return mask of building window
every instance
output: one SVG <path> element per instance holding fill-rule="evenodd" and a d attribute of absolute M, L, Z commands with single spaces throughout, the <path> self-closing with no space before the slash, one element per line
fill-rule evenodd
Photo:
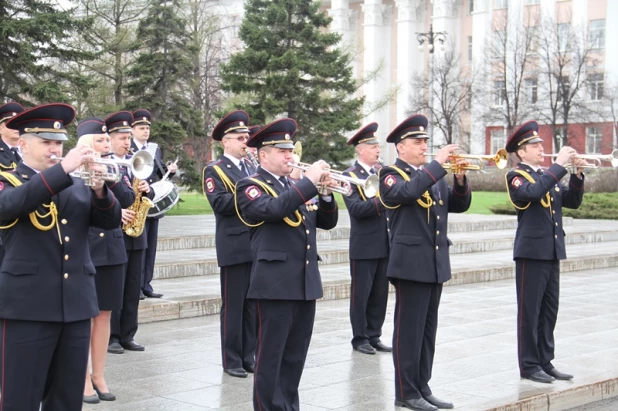
<path fill-rule="evenodd" d="M 508 8 L 508 0 L 495 0 L 495 9 L 504 9 Z"/>
<path fill-rule="evenodd" d="M 564 144 L 565 138 L 562 137 L 566 135 L 564 126 L 557 126 L 555 135 L 556 137 L 555 141 L 557 141 L 557 145 L 558 146 L 554 147 L 554 152 L 557 153 L 561 150 Z"/>
<path fill-rule="evenodd" d="M 490 153 L 495 153 L 500 149 L 505 147 L 506 143 L 506 138 L 505 131 L 506 130 L 503 129 L 499 130 L 492 130 L 491 133 L 491 140 Z"/>
<path fill-rule="evenodd" d="M 603 74 L 591 74 L 589 80 L 589 99 L 592 101 L 600 101 L 603 97 L 604 81 Z"/>
<path fill-rule="evenodd" d="M 593 49 L 603 49 L 605 45 L 605 22 L 604 18 L 599 20 L 591 20 L 589 24 L 589 31 L 590 47 Z"/>
<path fill-rule="evenodd" d="M 470 14 L 474 13 L 475 9 L 474 11 L 474 0 L 469 0 L 468 14 Z"/>
<path fill-rule="evenodd" d="M 601 153 L 602 133 L 600 127 L 586 127 L 586 153 Z"/>
<path fill-rule="evenodd" d="M 494 107 L 499 107 L 504 105 L 506 101 L 505 81 L 493 81 L 493 93 L 492 102 Z"/>
<path fill-rule="evenodd" d="M 529 26 L 528 29 L 528 49 L 530 53 L 538 53 L 539 47 L 540 38 L 541 38 L 540 34 L 540 30 L 538 26 Z"/>
<path fill-rule="evenodd" d="M 467 60 L 469 63 L 473 61 L 473 37 L 471 36 L 467 36 Z"/>
<path fill-rule="evenodd" d="M 527 5 L 531 5 L 540 4 L 540 0 L 525 0 L 525 4 Z"/>
<path fill-rule="evenodd" d="M 532 104 L 536 104 L 538 100 L 538 83 L 537 79 L 526 79 L 525 82 L 525 88 L 526 96 L 528 103 Z"/>
<path fill-rule="evenodd" d="M 504 52 L 506 45 L 506 30 L 494 30 L 492 36 L 491 54 L 493 59 L 499 59 L 504 56 Z"/>
<path fill-rule="evenodd" d="M 570 23 L 562 23 L 557 25 L 557 38 L 558 48 L 560 52 L 564 52 L 568 49 L 569 45 L 570 29 Z"/>

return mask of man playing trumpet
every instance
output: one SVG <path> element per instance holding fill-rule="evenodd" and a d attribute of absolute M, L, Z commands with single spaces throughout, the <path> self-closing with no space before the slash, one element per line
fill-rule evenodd
<path fill-rule="evenodd" d="M 543 150 L 543 141 L 538 134 L 539 125 L 534 121 L 529 121 L 516 130 L 507 143 L 506 150 L 516 155 L 520 161 L 515 168 L 506 175 L 506 183 L 510 200 L 517 211 L 518 225 L 515 237 L 514 258 L 516 264 L 518 357 L 521 377 L 543 383 L 550 383 L 556 379 L 569 380 L 574 376 L 559 371 L 550 363 L 554 358 L 554 330 L 558 314 L 560 260 L 566 259 L 562 214 L 562 207 L 578 209 L 582 201 L 584 189 L 584 179 L 581 168 L 571 175 L 568 187 L 559 182 L 567 173 L 565 166 L 570 161 L 576 167 L 586 166 L 586 160 L 575 157 L 578 153 L 571 147 L 565 146 L 560 151 L 551 167 L 543 172 L 540 166 L 544 159 Z"/>

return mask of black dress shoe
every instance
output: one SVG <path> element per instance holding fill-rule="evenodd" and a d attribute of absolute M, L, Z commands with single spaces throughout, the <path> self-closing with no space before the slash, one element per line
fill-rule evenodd
<path fill-rule="evenodd" d="M 110 392 L 105 393 L 100 391 L 92 381 L 92 383 L 93 387 L 97 394 L 99 399 L 103 401 L 114 401 L 116 400 L 116 396 Z"/>
<path fill-rule="evenodd" d="M 153 298 L 159 298 L 163 297 L 163 294 L 154 292 L 155 291 L 145 291 L 142 293 L 146 296 L 144 297 Z"/>
<path fill-rule="evenodd" d="M 130 341 L 121 343 L 122 347 L 127 350 L 132 351 L 144 351 L 145 347 L 137 343 L 133 340 Z"/>
<path fill-rule="evenodd" d="M 100 403 L 99 397 L 98 397 L 96 393 L 95 394 L 87 396 L 88 395 L 83 395 L 83 402 L 89 404 L 96 404 Z"/>
<path fill-rule="evenodd" d="M 248 373 L 254 373 L 255 367 L 254 365 L 246 365 L 248 366 L 243 366 L 243 369 Z"/>
<path fill-rule="evenodd" d="M 556 379 L 543 371 L 542 370 L 534 373 L 528 376 L 524 376 L 522 377 L 536 382 L 545 383 L 551 383 Z"/>
<path fill-rule="evenodd" d="M 124 350 L 120 343 L 116 341 L 114 341 L 109 343 L 107 351 L 109 352 L 107 353 L 119 354 L 123 354 L 124 352 Z"/>
<path fill-rule="evenodd" d="M 241 378 L 246 378 L 248 375 L 246 371 L 242 368 L 236 368 L 234 369 L 225 369 L 224 372 L 231 376 Z"/>
<path fill-rule="evenodd" d="M 375 343 L 371 343 L 371 346 L 377 350 L 377 351 L 384 352 L 392 352 L 392 348 L 385 345 L 380 341 L 379 341 Z"/>
<path fill-rule="evenodd" d="M 550 369 L 552 370 L 545 370 L 545 373 L 552 377 L 553 377 L 557 380 L 569 380 L 573 379 L 573 375 L 560 372 L 555 368 Z"/>
<path fill-rule="evenodd" d="M 144 293 L 140 291 L 139 301 L 140 300 L 144 300 L 145 298 L 145 297 Z"/>
<path fill-rule="evenodd" d="M 402 400 L 395 400 L 395 406 L 402 407 L 414 410 L 421 411 L 435 411 L 439 409 L 422 398 L 418 399 Z"/>
<path fill-rule="evenodd" d="M 424 397 L 425 400 L 436 407 L 440 409 L 453 409 L 454 407 L 453 403 L 441 400 L 432 394 L 428 396 Z"/>
<path fill-rule="evenodd" d="M 364 344 L 354 347 L 354 349 L 361 353 L 368 354 L 374 354 L 376 353 L 376 349 L 369 344 Z"/>

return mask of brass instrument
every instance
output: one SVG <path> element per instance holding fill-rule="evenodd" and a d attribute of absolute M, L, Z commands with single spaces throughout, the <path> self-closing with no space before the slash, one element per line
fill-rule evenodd
<path fill-rule="evenodd" d="M 129 224 L 123 224 L 122 229 L 129 237 L 139 237 L 143 232 L 147 216 L 150 209 L 155 205 L 153 201 L 148 198 L 143 196 L 143 194 L 138 188 L 140 181 L 149 177 L 154 169 L 154 158 L 149 152 L 141 150 L 134 154 L 131 159 L 125 160 L 111 160 L 122 166 L 127 166 L 131 168 L 134 179 L 132 187 L 136 196 L 134 203 L 127 209 L 133 211 L 137 214 Z"/>
<path fill-rule="evenodd" d="M 141 180 L 135 177 L 132 187 L 136 195 L 134 203 L 127 209 L 136 212 L 135 218 L 129 223 L 125 224 L 123 223 L 122 229 L 129 237 L 139 237 L 143 232 L 149 209 L 154 207 L 154 203 L 148 198 L 143 196 L 143 194 L 138 187 Z"/>
<path fill-rule="evenodd" d="M 321 194 L 324 194 L 328 190 L 339 193 L 343 195 L 348 196 L 352 194 L 351 184 L 357 185 L 363 189 L 366 197 L 371 198 L 377 194 L 379 187 L 379 181 L 377 175 L 370 175 L 366 180 L 345 176 L 341 171 L 333 170 L 329 170 L 329 176 L 339 184 L 336 186 L 322 186 L 318 183 L 318 188 Z M 299 169 L 306 172 L 311 166 L 311 164 L 296 162 L 298 163 L 288 163 L 289 166 Z"/>
<path fill-rule="evenodd" d="M 500 148 L 495 155 L 474 155 L 455 153 L 449 156 L 449 161 L 441 165 L 448 171 L 450 171 L 455 174 L 459 174 L 464 171 L 470 170 L 475 171 L 480 171 L 484 169 L 484 162 L 495 162 L 497 168 L 503 169 L 507 166 L 508 160 L 508 153 L 504 148 Z M 469 162 L 461 163 L 457 162 L 461 159 L 470 160 Z M 432 157 L 438 154 L 426 154 L 424 155 Z"/>
<path fill-rule="evenodd" d="M 94 186 L 94 179 L 98 179 L 110 182 L 118 182 L 121 177 L 119 166 L 108 159 L 97 158 L 96 160 L 86 162 L 77 170 L 70 173 L 71 176 L 84 180 L 84 184 L 91 187 Z M 91 167 L 94 165 L 102 166 L 106 168 L 106 172 L 98 172 Z M 64 159 L 64 157 L 59 157 L 51 154 L 50 160 L 55 161 L 60 161 Z"/>
<path fill-rule="evenodd" d="M 245 148 L 245 151 L 248 159 L 249 159 L 256 169 L 259 165 L 259 163 L 256 157 L 255 156 L 249 149 Z"/>
<path fill-rule="evenodd" d="M 618 168 L 618 149 L 614 149 L 611 153 L 607 155 L 595 154 L 583 154 L 581 155 L 577 154 L 572 158 L 579 159 L 589 160 L 591 161 L 585 165 L 579 166 L 575 166 L 570 162 L 565 165 L 565 168 L 570 169 L 573 173 L 573 169 L 580 168 L 588 169 L 592 169 L 596 170 L 602 167 L 602 162 L 609 162 L 613 168 Z M 541 156 L 551 158 L 555 161 L 558 154 L 544 154 Z"/>

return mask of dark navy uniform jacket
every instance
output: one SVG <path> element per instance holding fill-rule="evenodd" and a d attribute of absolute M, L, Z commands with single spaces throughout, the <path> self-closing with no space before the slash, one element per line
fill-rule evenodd
<path fill-rule="evenodd" d="M 295 183 L 290 179 L 291 187 L 287 190 L 268 172 L 259 167 L 257 173 L 251 177 L 264 183 L 280 195 L 276 198 L 267 193 L 258 185 L 248 178 L 239 181 L 237 187 L 237 200 L 244 219 L 251 224 L 266 221 L 261 225 L 251 229 L 251 248 L 253 256 L 253 262 L 247 298 L 283 300 L 315 300 L 322 297 L 323 293 L 318 264 L 316 241 L 317 228 L 330 229 L 336 226 L 338 219 L 338 208 L 333 196 L 330 203 L 320 197 L 317 211 L 308 211 L 305 204 L 318 194 L 316 187 L 308 178 L 304 178 Z M 299 210 L 301 223 L 297 228 L 289 225 L 283 220 L 286 216 L 296 223 L 298 217 L 293 213 Z"/>
<path fill-rule="evenodd" d="M 352 184 L 352 194 L 349 196 L 343 196 L 351 221 L 351 226 L 349 248 L 350 259 L 354 260 L 361 259 L 376 259 L 388 257 L 389 253 L 389 241 L 387 229 L 387 210 L 382 204 L 377 197 L 363 199 L 360 194 L 358 186 Z M 368 178 L 368 174 L 362 165 L 356 162 L 354 166 L 345 171 L 343 175 L 350 176 L 352 172 L 357 178 L 365 180 Z"/>
<path fill-rule="evenodd" d="M 14 154 L 5 142 L 0 137 L 0 171 L 8 171 L 12 169 L 12 165 L 16 165 L 18 162 Z"/>
<path fill-rule="evenodd" d="M 204 192 L 215 214 L 216 222 L 216 246 L 217 260 L 220 267 L 250 262 L 253 260 L 249 236 L 250 229 L 239 218 L 236 211 L 234 199 L 234 192 L 225 186 L 221 178 L 213 166 L 218 166 L 234 185 L 246 175 L 228 158 L 222 155 L 221 158 L 205 167 L 203 172 Z"/>
<path fill-rule="evenodd" d="M 13 174 L 24 184 L 16 187 L 0 176 L 0 219 L 3 226 L 20 219 L 13 227 L 3 230 L 5 256 L 0 269 L 0 318 L 20 320 L 70 322 L 92 318 L 99 313 L 94 280 L 95 269 L 92 263 L 87 242 L 90 225 L 109 230 L 120 225 L 121 217 L 120 205 L 111 191 L 106 189 L 107 197 L 99 200 L 93 191 L 79 179 L 66 175 L 60 163 L 38 174 L 21 162 Z M 38 230 L 30 220 L 29 213 L 36 211 L 45 215 L 49 210 L 41 205 L 48 204 L 53 200 L 58 210 L 58 224 L 47 231 Z M 50 225 L 50 217 L 38 219 L 44 225 Z M 62 240 L 60 244 L 58 228 Z"/>
<path fill-rule="evenodd" d="M 433 161 L 417 171 L 398 158 L 394 164 L 411 178 L 408 183 L 393 167 L 386 167 L 380 170 L 380 194 L 383 202 L 390 206 L 402 205 L 390 211 L 391 250 L 387 275 L 389 277 L 428 283 L 444 283 L 451 278 L 449 251 L 450 241 L 447 237 L 448 212 L 464 213 L 471 205 L 471 192 L 466 178 L 463 186 L 457 184 L 456 178 L 453 187 L 449 187 L 444 177 L 448 173 L 437 161 Z M 430 194 L 433 204 L 427 209 L 418 204 L 416 200 L 427 201 L 422 195 L 427 190 Z"/>
<path fill-rule="evenodd" d="M 514 259 L 519 258 L 546 260 L 559 260 L 566 259 L 563 225 L 562 220 L 562 207 L 577 209 L 582 203 L 584 188 L 584 179 L 579 179 L 575 173 L 571 175 L 568 187 L 561 185 L 560 181 L 567 173 L 567 169 L 555 163 L 541 175 L 526 164 L 520 163 L 507 174 L 508 189 L 511 200 L 517 207 L 522 208 L 530 204 L 525 210 L 517 210 L 518 226 L 516 231 L 514 249 Z M 522 170 L 530 175 L 536 183 L 531 183 L 515 170 Z M 549 207 L 544 207 L 541 203 L 542 199 L 547 205 L 546 196 L 549 192 Z"/>
<path fill-rule="evenodd" d="M 123 239 L 123 232 L 120 225 L 112 230 L 106 230 L 96 227 L 90 227 L 88 239 L 92 261 L 95 267 L 116 265 L 126 263 L 128 260 L 125 248 L 125 243 Z M 135 194 L 130 184 L 130 180 L 125 171 L 121 171 L 121 178 L 119 182 L 113 183 L 106 183 L 120 204 L 121 208 L 127 208 L 135 201 Z"/>

